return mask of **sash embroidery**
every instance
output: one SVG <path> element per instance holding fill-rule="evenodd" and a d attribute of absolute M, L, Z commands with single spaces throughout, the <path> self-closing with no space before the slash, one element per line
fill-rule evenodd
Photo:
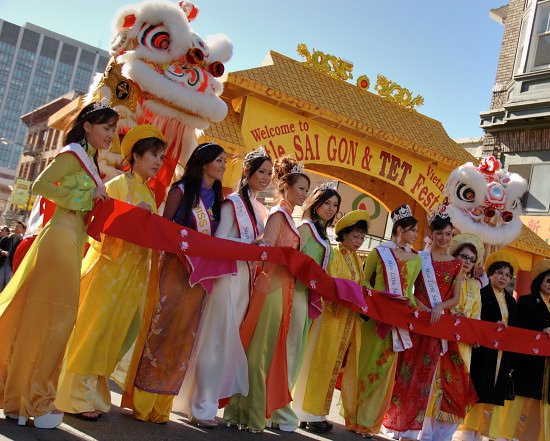
<path fill-rule="evenodd" d="M 321 246 L 323 247 L 324 251 L 323 258 L 321 263 L 321 267 L 326 271 L 328 266 L 330 255 L 331 248 L 329 242 L 323 239 L 319 234 L 313 222 L 309 220 L 303 220 L 299 225 L 308 225 L 314 237 Z"/>
<path fill-rule="evenodd" d="M 375 248 L 379 255 L 383 264 L 384 277 L 386 282 L 386 290 L 393 294 L 403 295 L 403 291 L 397 262 L 391 249 L 384 246 L 380 246 Z M 410 348 L 413 346 L 409 332 L 402 328 L 391 327 L 392 337 L 393 352 L 400 352 Z"/>
<path fill-rule="evenodd" d="M 430 302 L 430 307 L 433 308 L 442 302 L 441 294 L 439 289 L 432 260 L 430 251 L 420 251 L 418 254 L 420 255 L 422 262 L 422 281 Z M 441 338 L 442 354 L 446 353 L 448 349 L 448 341 Z"/>
<path fill-rule="evenodd" d="M 250 212 L 240 195 L 236 193 L 234 193 L 228 196 L 227 200 L 233 204 L 235 213 L 236 222 L 240 238 L 245 239 L 251 242 L 259 235 L 258 229 L 252 217 L 254 214 Z"/>
<path fill-rule="evenodd" d="M 211 235 L 212 230 L 210 217 L 206 207 L 202 198 L 203 197 L 199 197 L 199 202 L 197 206 L 192 209 L 192 212 L 194 219 L 197 231 L 204 234 Z"/>
<path fill-rule="evenodd" d="M 212 229 L 210 216 L 207 209 L 202 197 L 199 197 L 199 202 L 197 206 L 192 209 L 192 214 L 196 229 L 198 232 L 209 235 L 212 235 Z M 183 183 L 180 183 L 178 186 L 183 193 L 185 192 Z"/>

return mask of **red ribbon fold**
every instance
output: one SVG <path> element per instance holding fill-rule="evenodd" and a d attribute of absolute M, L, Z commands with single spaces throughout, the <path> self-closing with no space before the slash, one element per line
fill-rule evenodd
<path fill-rule="evenodd" d="M 349 281 L 328 276 L 312 258 L 290 247 L 267 247 L 244 244 L 199 233 L 132 205 L 114 199 L 110 199 L 95 206 L 91 213 L 88 234 L 98 241 L 102 233 L 145 247 L 172 253 L 225 261 L 219 263 L 227 266 L 229 261 L 266 261 L 287 266 L 292 274 L 309 288 L 328 301 L 336 302 L 378 321 L 431 337 L 479 345 L 491 348 L 533 355 L 550 356 L 550 339 L 547 334 L 513 327 L 507 327 L 490 322 L 449 315 L 443 315 L 437 324 L 429 325 L 429 313 L 412 309 L 407 305 L 392 299 L 383 293 L 366 288 Z M 352 300 L 357 296 L 350 295 L 351 290 L 362 290 L 366 306 L 361 307 Z"/>

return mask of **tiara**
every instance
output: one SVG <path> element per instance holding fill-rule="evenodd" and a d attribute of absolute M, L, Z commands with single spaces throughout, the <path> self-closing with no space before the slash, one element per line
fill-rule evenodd
<path fill-rule="evenodd" d="M 401 206 L 397 212 L 393 213 L 392 212 L 391 218 L 394 223 L 402 219 L 410 217 L 413 217 L 413 214 L 408 204 L 404 204 L 406 205 Z"/>
<path fill-rule="evenodd" d="M 99 110 L 108 109 L 112 109 L 110 105 L 109 99 L 106 97 L 101 98 L 101 99 L 94 102 L 93 105 L 92 109 L 91 109 L 79 117 L 82 118 L 91 113 Z"/>
<path fill-rule="evenodd" d="M 266 150 L 261 144 L 258 148 L 252 151 L 245 155 L 244 160 L 245 161 L 251 161 L 257 158 L 261 157 L 265 157 L 269 158 L 269 155 Z"/>
<path fill-rule="evenodd" d="M 338 181 L 329 181 L 322 183 L 320 186 L 320 190 L 332 190 L 336 191 L 338 187 Z"/>
<path fill-rule="evenodd" d="M 304 174 L 305 170 L 305 167 L 303 163 L 301 162 L 297 162 L 287 174 L 293 174 L 295 173 Z"/>
<path fill-rule="evenodd" d="M 442 219 L 446 219 L 450 217 L 449 212 L 447 212 L 446 208 L 448 207 L 444 204 L 440 204 L 428 211 L 427 215 L 427 219 L 430 224 L 438 218 Z"/>

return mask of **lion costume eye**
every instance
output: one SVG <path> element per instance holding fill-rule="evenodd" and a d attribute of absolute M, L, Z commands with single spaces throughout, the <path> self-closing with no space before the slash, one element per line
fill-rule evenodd
<path fill-rule="evenodd" d="M 470 202 L 474 201 L 475 197 L 475 192 L 472 188 L 465 186 L 467 185 L 462 183 L 457 186 L 456 191 L 455 193 L 457 198 L 462 201 Z"/>
<path fill-rule="evenodd" d="M 160 50 L 167 50 L 170 45 L 170 36 L 168 30 L 165 25 L 159 24 L 161 25 L 144 25 L 141 30 L 138 36 L 138 39 L 141 45 L 149 49 Z"/>

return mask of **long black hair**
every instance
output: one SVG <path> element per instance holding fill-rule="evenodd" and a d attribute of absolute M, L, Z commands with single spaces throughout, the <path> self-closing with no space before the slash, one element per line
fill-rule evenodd
<path fill-rule="evenodd" d="M 117 124 L 120 115 L 110 107 L 101 107 L 98 102 L 93 102 L 83 107 L 81 111 L 69 121 L 65 129 L 64 145 L 67 145 L 71 143 L 78 143 L 87 149 L 86 132 L 84 128 L 84 123 L 87 122 L 94 125 L 101 124 Z M 97 160 L 98 152 L 96 151 L 93 158 L 99 173 L 99 168 Z"/>
<path fill-rule="evenodd" d="M 213 143 L 203 143 L 197 146 L 189 158 L 185 167 L 185 172 L 181 179 L 175 182 L 172 186 L 175 187 L 183 182 L 185 194 L 183 200 L 183 219 L 187 219 L 191 214 L 194 207 L 198 206 L 200 198 L 201 189 L 203 180 L 203 170 L 204 166 L 216 160 L 217 157 L 224 153 L 224 149 L 220 145 Z M 220 206 L 223 201 L 222 184 L 220 180 L 215 180 L 212 187 L 215 193 L 214 203 L 212 207 L 213 216 L 216 221 L 220 221 Z"/>
<path fill-rule="evenodd" d="M 303 213 L 302 217 L 313 222 L 319 235 L 324 239 L 328 240 L 326 229 L 332 224 L 339 210 L 341 202 L 341 197 L 337 191 L 331 188 L 323 189 L 316 187 L 303 204 Z M 317 210 L 324 202 L 333 197 L 336 196 L 338 201 L 338 207 L 334 215 L 326 221 L 322 220 L 317 213 Z"/>
<path fill-rule="evenodd" d="M 257 221 L 249 195 L 249 179 L 266 161 L 273 162 L 267 153 L 259 155 L 246 155 L 243 162 L 243 171 L 237 187 L 237 193 L 240 195 L 248 209 L 252 215 L 252 219 L 255 225 L 257 225 Z"/>

